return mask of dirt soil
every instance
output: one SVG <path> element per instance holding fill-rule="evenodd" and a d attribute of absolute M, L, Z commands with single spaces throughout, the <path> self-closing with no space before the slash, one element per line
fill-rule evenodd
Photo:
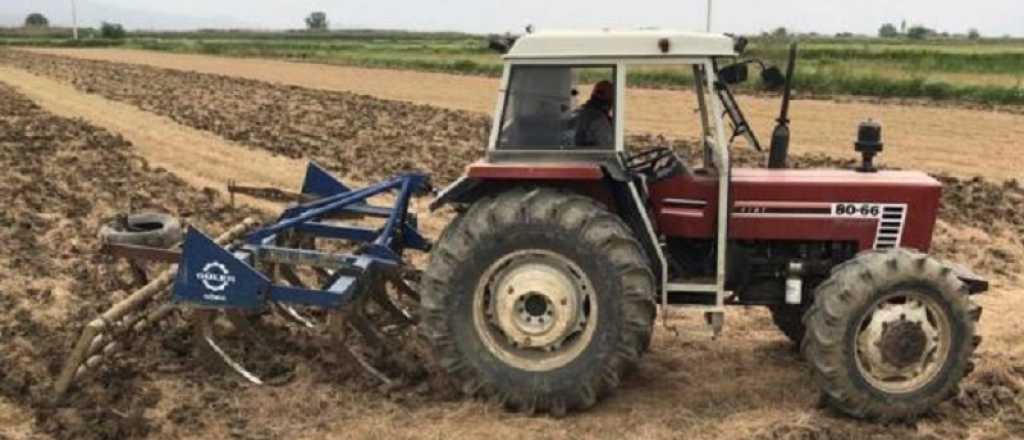
<path fill-rule="evenodd" d="M 336 92 L 265 83 L 241 78 L 123 64 L 73 59 L 0 50 L 0 63 L 72 84 L 76 89 L 137 106 L 144 111 L 166 116 L 183 125 L 210 132 L 228 140 L 256 147 L 292 158 L 311 158 L 351 179 L 360 180 L 382 179 L 401 171 L 431 171 L 441 183 L 450 182 L 461 173 L 465 164 L 481 156 L 490 125 L 489 118 L 478 114 L 380 99 L 346 92 Z"/>
<path fill-rule="evenodd" d="M 998 180 L 1021 177 L 1024 160 L 1018 149 L 1024 134 L 1024 115 L 1017 109 L 1013 112 L 969 109 L 928 104 L 902 105 L 858 101 L 797 100 L 792 104 L 792 151 L 796 153 L 822 153 L 836 157 L 853 156 L 852 145 L 858 123 L 869 118 L 883 123 L 886 148 L 881 160 L 895 166 L 970 176 L 979 175 Z M 496 79 L 446 74 L 361 68 L 258 59 L 247 59 L 116 49 L 32 49 L 37 53 L 58 54 L 69 57 L 136 64 L 177 70 L 216 74 L 308 88 L 348 92 L 488 115 L 494 112 L 498 84 Z M 693 112 L 696 100 L 692 92 L 637 89 L 628 93 L 627 128 L 638 133 L 660 133 L 669 137 L 693 139 L 699 134 L 699 123 Z M 767 143 L 779 110 L 779 98 L 775 96 L 741 96 L 738 100 L 763 142 Z"/>
<path fill-rule="evenodd" d="M 99 255 L 96 233 L 101 225 L 120 213 L 148 210 L 173 213 L 214 234 L 252 213 L 248 209 L 230 209 L 215 192 L 196 190 L 165 170 L 150 167 L 121 136 L 91 126 L 81 120 L 58 117 L 45 112 L 7 86 L 0 84 L 0 183 L 0 197 L 6 202 L 0 217 L 0 287 L 0 414 L 0 432 L 15 438 L 44 433 L 61 438 L 113 438 L 151 433 L 151 424 L 140 415 L 160 399 L 154 387 L 138 382 L 153 365 L 131 361 L 113 363 L 79 393 L 67 408 L 51 408 L 46 402 L 52 381 L 82 324 L 128 293 L 132 285 L 126 265 Z"/>
<path fill-rule="evenodd" d="M 682 328 L 679 336 L 658 327 L 651 352 L 617 394 L 589 412 L 560 420 L 505 413 L 488 403 L 463 400 L 440 380 L 390 392 L 371 387 L 372 382 L 338 363 L 336 348 L 301 332 L 281 332 L 269 337 L 264 351 L 280 352 L 265 368 L 274 372 L 275 386 L 256 387 L 198 367 L 190 357 L 187 332 L 172 323 L 135 345 L 136 349 L 85 381 L 69 407 L 52 408 L 44 401 L 48 385 L 81 325 L 129 288 L 125 268 L 95 255 L 94 232 L 101 221 L 117 212 L 147 207 L 190 215 L 200 225 L 215 231 L 242 215 L 226 206 L 215 191 L 192 188 L 174 176 L 146 165 L 146 159 L 176 149 L 186 156 L 204 148 L 200 130 L 235 140 L 215 143 L 216 149 L 244 148 L 254 155 L 224 172 L 258 176 L 274 153 L 317 158 L 332 168 L 371 178 L 415 165 L 449 177 L 480 152 L 478 115 L 340 93 L 273 85 L 250 80 L 100 63 L 66 62 L 56 58 L 14 59 L 0 51 L 0 64 L 14 65 L 65 81 L 94 96 L 19 74 L 0 75 L 64 117 L 53 116 L 6 87 L 0 88 L 0 159 L 4 165 L 0 190 L 13 207 L 0 214 L 0 231 L 11 245 L 0 251 L 0 299 L 8 312 L 0 312 L 0 434 L 11 437 L 98 438 L 254 438 L 305 437 L 378 438 L 465 437 L 775 439 L 836 438 L 1024 438 L 1024 331 L 1018 326 L 1020 263 L 1024 261 L 1019 208 L 1023 193 L 1016 182 L 949 177 L 935 250 L 994 277 L 993 291 L 978 299 L 985 308 L 978 368 L 958 396 L 918 422 L 886 425 L 858 422 L 817 407 L 817 392 L 808 385 L 808 369 L 760 308 L 731 310 L 723 337 L 712 342 L 696 316 L 672 316 L 669 322 Z M 375 131 L 400 128 L 406 114 L 418 122 L 420 113 L 442 114 L 449 125 L 417 142 L 411 136 L 402 153 L 373 150 Z M 798 166 L 847 166 L 850 162 L 823 155 L 796 156 Z M 258 120 L 270 130 L 249 123 L 254 101 L 279 113 Z M 69 117 L 78 113 L 99 125 L 128 133 L 125 138 Z M 327 141 L 348 126 L 367 137 L 352 135 L 344 142 Z M 138 128 L 152 125 L 171 136 L 147 136 Z M 634 142 L 647 145 L 669 142 L 655 137 L 637 137 Z M 445 221 L 443 214 L 427 229 L 433 236 Z M 740 162 L 753 164 L 763 158 L 744 152 Z M 253 132 L 260 134 L 230 138 L 229 133 Z M 682 151 L 690 144 L 685 139 L 674 142 Z M 950 176 L 972 176 L 970 168 Z M 358 109 L 380 116 L 366 119 Z M 305 120 L 320 121 L 291 130 Z M 189 129 L 173 129 L 171 119 Z M 171 165 L 189 169 L 187 160 Z M 134 114 L 125 105 L 146 110 Z"/>

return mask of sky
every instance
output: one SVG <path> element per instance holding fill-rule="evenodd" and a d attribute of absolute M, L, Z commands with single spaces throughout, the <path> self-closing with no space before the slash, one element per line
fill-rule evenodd
<path fill-rule="evenodd" d="M 78 0 L 81 17 L 87 26 L 100 20 L 119 21 L 129 28 L 155 28 L 236 27 L 279 29 L 301 27 L 303 18 L 313 9 L 326 12 L 334 28 L 373 28 L 464 31 L 478 33 L 521 31 L 528 23 L 539 29 L 666 27 L 694 30 L 705 29 L 707 0 L 632 0 L 624 1 L 584 0 L 291 0 Z M 712 29 L 717 32 L 750 34 L 783 26 L 794 31 L 830 34 L 841 32 L 875 34 L 882 23 L 907 21 L 908 25 L 919 24 L 953 33 L 965 33 L 970 28 L 978 28 L 984 36 L 1024 35 L 1024 4 L 1017 0 L 714 0 Z M 0 0 L 0 16 L 8 21 L 23 19 L 29 8 L 42 9 L 56 25 L 70 23 L 69 0 Z"/>

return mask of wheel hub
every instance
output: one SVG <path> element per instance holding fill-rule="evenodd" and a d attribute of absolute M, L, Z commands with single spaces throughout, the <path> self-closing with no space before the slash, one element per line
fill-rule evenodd
<path fill-rule="evenodd" d="M 881 390 L 893 393 L 911 392 L 923 386 L 935 376 L 948 355 L 950 332 L 948 322 L 933 300 L 916 292 L 905 292 L 892 295 L 876 304 L 863 319 L 856 343 L 858 366 L 868 381 Z"/>
<path fill-rule="evenodd" d="M 568 336 L 577 330 L 581 322 L 581 305 L 576 285 L 570 274 L 562 269 L 539 260 L 529 260 L 511 266 L 498 275 L 493 294 L 493 319 L 512 345 L 523 348 L 555 349 Z"/>
<path fill-rule="evenodd" d="M 494 262 L 484 273 L 474 295 L 474 324 L 486 348 L 505 363 L 527 371 L 548 371 L 565 365 L 578 357 L 591 343 L 596 327 L 599 312 L 594 290 L 587 275 L 571 260 L 560 254 L 545 250 L 521 250 L 507 255 Z"/>
<path fill-rule="evenodd" d="M 898 368 L 905 368 L 921 360 L 927 345 L 927 337 L 920 323 L 901 321 L 887 326 L 884 330 L 879 342 L 878 342 L 883 361 Z"/>

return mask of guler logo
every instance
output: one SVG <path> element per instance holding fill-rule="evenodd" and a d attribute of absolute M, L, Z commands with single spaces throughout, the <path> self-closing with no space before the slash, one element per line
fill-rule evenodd
<path fill-rule="evenodd" d="M 196 276 L 209 291 L 216 292 L 224 291 L 228 286 L 236 281 L 235 277 L 231 275 L 225 265 L 217 261 L 213 261 L 206 264 L 203 268 L 202 272 L 197 273 Z"/>

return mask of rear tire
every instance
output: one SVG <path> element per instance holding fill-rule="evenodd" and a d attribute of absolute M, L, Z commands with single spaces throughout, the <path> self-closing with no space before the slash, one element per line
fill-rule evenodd
<path fill-rule="evenodd" d="M 560 415 L 568 411 L 589 408 L 619 385 L 620 378 L 637 363 L 653 331 L 655 282 L 649 263 L 640 245 L 623 221 L 589 198 L 551 189 L 515 190 L 479 200 L 446 229 L 433 251 L 421 284 L 423 327 L 442 365 L 465 394 L 500 401 L 509 409 Z M 559 333 L 565 315 L 570 317 L 571 329 Z"/>
<path fill-rule="evenodd" d="M 899 249 L 883 252 L 875 251 L 864 253 L 834 269 L 831 278 L 818 287 L 813 305 L 804 318 L 807 330 L 802 349 L 827 404 L 853 417 L 888 420 L 915 418 L 956 394 L 959 382 L 974 368 L 970 358 L 981 339 L 975 335 L 975 326 L 982 310 L 969 299 L 967 288 L 956 276 L 951 268 L 924 254 Z"/>

